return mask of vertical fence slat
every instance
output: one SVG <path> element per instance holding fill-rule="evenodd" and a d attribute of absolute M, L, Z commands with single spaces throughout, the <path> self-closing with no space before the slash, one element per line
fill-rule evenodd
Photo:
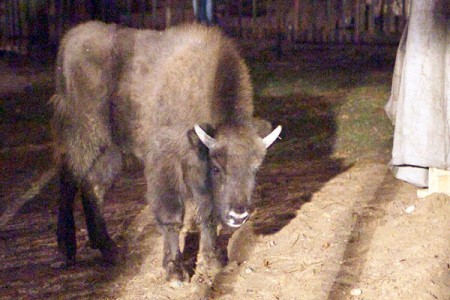
<path fill-rule="evenodd" d="M 138 0 L 139 8 L 140 21 L 138 27 L 140 28 L 144 28 L 145 24 L 145 20 L 146 6 L 145 0 Z"/>
<path fill-rule="evenodd" d="M 278 40 L 288 37 L 291 41 L 320 42 L 332 43 L 337 42 L 376 42 L 381 37 L 392 41 L 403 27 L 406 19 L 410 0 L 380 0 L 383 5 L 379 16 L 375 14 L 375 1 L 356 0 L 224 0 L 221 5 L 220 25 L 229 32 L 240 36 L 260 38 L 277 36 Z M 23 0 L 2 0 L 0 4 L 0 48 L 23 52 L 31 52 L 33 43 L 46 43 L 50 45 L 56 45 L 63 33 L 69 28 L 87 19 L 95 18 L 111 22 L 120 22 L 132 26 L 144 28 L 148 26 L 157 29 L 184 21 L 187 17 L 187 3 L 192 4 L 191 0 L 176 1 L 172 0 L 88 0 L 51 0 L 45 1 Z M 400 5 L 395 7 L 395 13 L 392 5 Z"/>
<path fill-rule="evenodd" d="M 172 22 L 172 13 L 171 4 L 171 0 L 166 0 L 165 11 L 165 28 L 169 28 L 171 26 Z"/>
<path fill-rule="evenodd" d="M 155 30 L 157 26 L 157 0 L 152 0 L 152 25 Z"/>
<path fill-rule="evenodd" d="M 362 23 L 361 4 L 361 0 L 356 0 L 354 4 L 354 42 L 358 45 L 361 41 L 362 26 L 363 22 Z"/>
<path fill-rule="evenodd" d="M 293 24 L 294 36 L 294 40 L 297 40 L 298 38 L 300 27 L 300 0 L 294 0 L 294 4 L 293 19 L 294 17 Z"/>
<path fill-rule="evenodd" d="M 256 26 L 257 10 L 257 0 L 252 0 L 252 11 L 251 26 L 251 30 L 253 35 L 255 35 L 257 34 L 256 30 Z"/>
<path fill-rule="evenodd" d="M 239 0 L 238 3 L 238 31 L 239 37 L 242 37 L 243 35 L 243 24 L 242 20 L 243 16 L 242 17 L 243 11 L 243 0 Z"/>

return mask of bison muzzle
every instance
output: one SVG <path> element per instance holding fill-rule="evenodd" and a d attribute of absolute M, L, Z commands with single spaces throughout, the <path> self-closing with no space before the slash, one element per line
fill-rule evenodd
<path fill-rule="evenodd" d="M 52 122 L 56 147 L 55 153 L 60 165 L 60 178 L 61 196 L 59 205 L 57 235 L 58 245 L 68 264 L 75 262 L 76 245 L 73 204 L 76 195 L 80 189 L 91 247 L 101 251 L 104 258 L 113 262 L 117 260 L 118 248 L 108 234 L 101 211 L 105 194 L 122 168 L 123 155 L 133 154 L 143 165 L 147 186 L 147 198 L 162 232 L 164 241 L 164 266 L 169 280 L 187 280 L 188 276 L 181 258 L 179 236 L 189 209 L 194 211 L 194 221 L 201 234 L 197 273 L 202 265 L 207 269 L 218 262 L 215 246 L 217 226 L 220 222 L 232 228 L 238 228 L 249 219 L 252 208 L 252 193 L 255 183 L 255 175 L 262 162 L 268 148 L 280 134 L 281 126 L 272 131 L 269 122 L 253 117 L 253 92 L 248 70 L 234 43 L 215 28 L 209 28 L 198 25 L 184 25 L 161 32 L 150 30 L 136 30 L 98 22 L 89 22 L 70 29 L 61 42 L 56 64 L 56 92 L 52 99 L 54 114 Z"/>

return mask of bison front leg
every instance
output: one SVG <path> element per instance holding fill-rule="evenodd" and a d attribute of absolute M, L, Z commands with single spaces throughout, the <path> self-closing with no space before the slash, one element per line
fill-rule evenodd
<path fill-rule="evenodd" d="M 66 265 L 70 265 L 75 262 L 76 250 L 76 245 L 75 226 L 73 212 L 74 199 L 78 190 L 77 183 L 72 173 L 70 172 L 65 163 L 63 163 L 60 172 L 60 187 L 61 197 L 59 201 L 57 229 L 57 240 L 59 251 L 65 256 Z"/>
<path fill-rule="evenodd" d="M 182 257 L 179 246 L 179 235 L 181 227 L 179 224 L 168 224 L 166 225 L 160 225 L 162 230 L 163 237 L 164 243 L 164 249 L 163 266 L 166 271 L 166 279 L 169 281 L 188 281 L 189 277 L 188 272 L 184 263 Z"/>
<path fill-rule="evenodd" d="M 210 218 L 200 223 L 200 243 L 199 252 L 197 260 L 196 272 L 194 280 L 208 285 L 212 285 L 214 277 L 219 273 L 222 267 L 219 257 L 217 247 L 217 226 L 215 222 Z"/>
<path fill-rule="evenodd" d="M 222 267 L 219 257 L 219 252 L 217 246 L 217 223 L 213 215 L 213 210 L 211 196 L 203 189 L 193 189 L 194 198 L 197 204 L 197 225 L 200 231 L 200 237 L 199 252 L 197 258 L 197 262 L 194 280 L 203 284 L 212 285 L 215 276 L 218 274 Z"/>
<path fill-rule="evenodd" d="M 153 185 L 150 182 L 148 186 L 156 188 L 154 190 L 148 191 L 148 198 L 152 205 L 155 216 L 163 237 L 163 266 L 166 271 L 166 279 L 169 281 L 187 281 L 189 278 L 186 267 L 183 263 L 179 243 L 180 231 L 183 225 L 183 205 L 178 195 L 179 194 L 169 187 L 170 181 L 163 185 Z"/>

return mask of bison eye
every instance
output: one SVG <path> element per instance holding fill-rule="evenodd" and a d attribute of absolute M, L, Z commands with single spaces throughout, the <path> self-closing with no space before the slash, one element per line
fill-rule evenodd
<path fill-rule="evenodd" d="M 219 174 L 220 173 L 220 169 L 218 167 L 214 166 L 211 168 L 213 174 Z"/>

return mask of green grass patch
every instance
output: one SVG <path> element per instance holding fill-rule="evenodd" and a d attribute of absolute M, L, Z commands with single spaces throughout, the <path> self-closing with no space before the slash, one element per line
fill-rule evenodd
<path fill-rule="evenodd" d="M 349 52 L 348 56 L 343 53 L 336 55 L 320 52 L 320 55 L 307 53 L 307 59 L 300 54 L 277 60 L 267 61 L 252 60 L 251 69 L 255 90 L 255 113 L 275 124 L 283 124 L 282 140 L 271 155 L 272 159 L 281 161 L 301 158 L 342 157 L 350 161 L 366 159 L 387 159 L 391 148 L 393 128 L 385 113 L 383 108 L 389 97 L 392 73 L 392 59 L 383 65 L 367 65 L 357 61 L 353 63 L 355 52 Z"/>
<path fill-rule="evenodd" d="M 387 117 L 384 110 L 384 106 L 388 99 L 390 94 L 388 84 L 374 86 L 362 86 L 351 89 L 344 99 L 342 105 L 338 108 L 336 121 L 337 123 L 336 155 L 353 156 L 357 158 L 373 158 L 379 155 L 387 154 L 390 150 L 392 143 L 393 126 Z"/>

